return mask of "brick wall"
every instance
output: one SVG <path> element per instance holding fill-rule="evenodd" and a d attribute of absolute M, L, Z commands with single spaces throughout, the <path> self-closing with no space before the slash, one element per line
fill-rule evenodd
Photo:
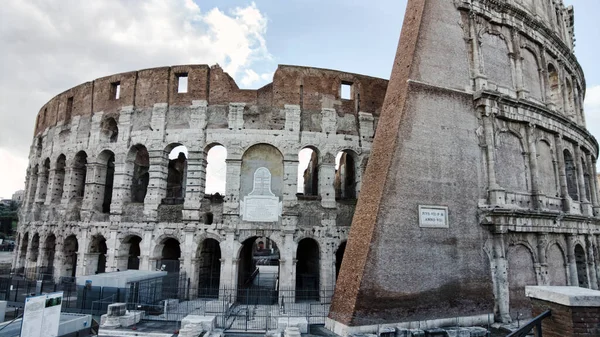
<path fill-rule="evenodd" d="M 549 309 L 552 311 L 552 315 L 544 319 L 542 327 L 544 337 L 596 337 L 600 336 L 600 307 L 570 307 L 559 304 L 536 299 L 531 299 L 532 305 L 532 313 L 534 317 Z"/>

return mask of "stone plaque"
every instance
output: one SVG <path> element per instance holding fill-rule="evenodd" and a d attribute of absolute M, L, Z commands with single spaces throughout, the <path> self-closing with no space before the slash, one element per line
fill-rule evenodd
<path fill-rule="evenodd" d="M 448 207 L 442 206 L 419 205 L 418 211 L 419 213 L 419 226 L 425 228 L 449 228 L 448 219 Z"/>
<path fill-rule="evenodd" d="M 241 208 L 242 220 L 250 222 L 277 222 L 282 212 L 282 204 L 277 196 L 274 195 L 271 190 L 271 173 L 266 167 L 260 167 L 254 172 L 253 189 L 248 195 L 244 197 L 240 207 Z"/>

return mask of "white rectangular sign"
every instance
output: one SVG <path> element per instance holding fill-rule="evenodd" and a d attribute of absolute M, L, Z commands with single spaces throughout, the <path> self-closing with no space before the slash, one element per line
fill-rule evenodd
<path fill-rule="evenodd" d="M 448 219 L 448 207 L 442 206 L 419 205 L 419 226 L 425 228 L 449 228 Z"/>
<path fill-rule="evenodd" d="M 49 294 L 26 298 L 20 336 L 23 337 L 54 337 L 58 336 L 60 320 L 60 314 L 62 305 L 63 293 L 59 292 Z"/>

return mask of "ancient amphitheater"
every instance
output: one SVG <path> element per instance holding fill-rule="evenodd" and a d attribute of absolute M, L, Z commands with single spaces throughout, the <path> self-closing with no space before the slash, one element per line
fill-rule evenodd
<path fill-rule="evenodd" d="M 451 1 L 410 1 L 408 5 L 426 3 L 407 82 L 411 106 L 415 111 L 399 129 L 403 150 L 392 156 L 385 143 L 393 144 L 386 127 L 393 124 L 395 111 L 384 106 L 395 102 L 386 80 L 338 71 L 280 65 L 271 83 L 257 90 L 242 90 L 219 66 L 187 65 L 142 70 L 108 76 L 71 88 L 49 101 L 38 113 L 31 149 L 15 266 L 31 276 L 51 273 L 55 279 L 128 269 L 184 271 L 194 287 L 244 287 L 259 261 L 274 266 L 279 289 L 296 289 L 314 299 L 335 286 L 356 204 L 366 210 L 377 181 L 367 179 L 388 162 L 391 171 L 398 171 L 383 195 L 396 204 L 377 203 L 378 234 L 371 243 L 360 242 L 361 230 L 351 237 L 343 269 L 350 271 L 341 284 L 347 292 L 352 264 L 361 264 L 374 291 L 374 300 L 357 309 L 388 310 L 381 306 L 403 300 L 392 291 L 425 294 L 423 306 L 405 317 L 416 320 L 439 314 L 431 305 L 463 316 L 494 312 L 498 320 L 509 321 L 529 306 L 523 291 L 525 285 L 576 285 L 597 289 L 600 270 L 600 208 L 596 175 L 598 143 L 585 127 L 583 101 L 586 87 L 583 72 L 574 55 L 573 11 L 558 0 L 459 0 Z M 226 152 L 224 193 L 206 192 L 211 151 L 218 148 Z M 439 211 L 429 220 L 420 219 L 422 209 Z M 356 324 L 344 313 L 331 317 L 347 324 Z M 456 296 L 430 297 L 441 289 Z M 352 225 L 362 228 L 367 214 Z M 301 150 L 310 160 L 300 166 Z M 402 64 L 403 49 L 399 48 L 397 64 Z"/>

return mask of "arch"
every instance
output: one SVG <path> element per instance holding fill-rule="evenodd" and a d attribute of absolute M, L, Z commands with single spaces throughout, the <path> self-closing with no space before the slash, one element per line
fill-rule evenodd
<path fill-rule="evenodd" d="M 46 198 L 49 180 L 49 176 L 51 163 L 49 158 L 46 158 L 43 163 L 42 168 L 41 175 L 39 176 L 39 180 L 38 184 L 40 188 L 41 189 L 37 192 L 39 200 L 44 201 Z"/>
<path fill-rule="evenodd" d="M 565 78 L 565 113 L 570 119 L 574 120 L 578 119 L 577 118 L 575 110 L 575 104 L 573 87 L 570 80 L 567 78 Z"/>
<path fill-rule="evenodd" d="M 279 249 L 275 243 L 267 237 L 252 236 L 242 242 L 239 252 L 238 265 L 238 280 L 237 285 L 238 293 L 237 300 L 242 303 L 251 304 L 277 304 L 278 298 L 279 260 L 280 256 Z"/>
<path fill-rule="evenodd" d="M 569 151 L 566 148 L 563 152 L 564 163 L 565 169 L 565 174 L 567 182 L 567 188 L 569 196 L 574 200 L 579 200 L 579 197 L 577 181 L 577 172 L 575 164 L 573 157 Z"/>
<path fill-rule="evenodd" d="M 106 260 L 107 250 L 106 239 L 101 235 L 99 234 L 92 237 L 88 251 L 88 268 L 94 268 L 87 271 L 90 274 L 98 274 L 106 272 Z"/>
<path fill-rule="evenodd" d="M 27 262 L 26 259 L 27 254 L 29 247 L 29 233 L 25 232 L 22 237 L 20 243 L 19 259 L 21 268 L 22 267 L 26 267 Z"/>
<path fill-rule="evenodd" d="M 519 315 L 529 312 L 530 308 L 530 304 L 529 300 L 525 295 L 525 286 L 538 284 L 534 268 L 534 259 L 530 248 L 522 244 L 510 245 L 507 250 L 508 266 L 509 295 L 510 311 L 510 315 L 514 320 Z"/>
<path fill-rule="evenodd" d="M 548 90 L 550 102 L 554 104 L 557 110 L 560 110 L 561 105 L 560 83 L 558 72 L 556 67 L 552 63 L 548 63 L 547 67 L 548 81 Z"/>
<path fill-rule="evenodd" d="M 586 190 L 582 191 L 582 192 L 585 197 L 585 200 L 590 201 L 591 201 L 591 197 L 590 178 L 591 178 L 589 172 L 588 172 L 585 158 L 581 157 L 581 162 L 583 174 L 584 188 Z"/>
<path fill-rule="evenodd" d="M 76 277 L 77 261 L 77 253 L 79 248 L 77 239 L 75 235 L 70 235 L 65 238 L 63 245 L 63 269 L 60 276 Z"/>
<path fill-rule="evenodd" d="M 187 174 L 187 161 L 188 151 L 186 147 L 180 144 L 171 144 L 167 146 L 168 156 L 168 164 L 167 183 L 166 198 L 161 201 L 165 204 L 184 204 L 185 190 Z"/>
<path fill-rule="evenodd" d="M 296 297 L 296 301 L 319 301 L 320 267 L 320 254 L 318 242 L 311 238 L 303 238 L 298 244 L 296 256 L 296 289 L 295 293 Z"/>
<path fill-rule="evenodd" d="M 340 272 L 347 243 L 347 241 L 343 241 L 339 246 L 335 254 L 335 268 L 336 268 L 335 272 L 336 272 L 335 276 L 336 282 Z"/>
<path fill-rule="evenodd" d="M 555 197 L 559 197 L 560 195 L 556 177 L 556 167 L 551 144 L 546 140 L 540 140 L 537 144 L 538 171 L 539 185 L 541 192 L 548 196 Z"/>
<path fill-rule="evenodd" d="M 576 270 L 577 268 L 578 285 L 579 287 L 588 288 L 589 286 L 588 275 L 587 264 L 587 260 L 585 250 L 580 243 L 576 244 L 574 250 L 575 256 Z"/>
<path fill-rule="evenodd" d="M 57 202 L 61 200 L 64 192 L 65 174 L 66 161 L 66 157 L 64 154 L 60 154 L 56 161 L 56 167 L 54 176 L 54 180 L 53 184 L 54 188 L 52 199 L 53 202 Z"/>
<path fill-rule="evenodd" d="M 118 140 L 118 124 L 114 117 L 108 117 L 103 120 L 101 124 L 101 134 L 102 134 L 105 141 L 112 143 L 116 143 Z"/>
<path fill-rule="evenodd" d="M 540 100 L 542 99 L 542 89 L 540 79 L 539 64 L 534 52 L 528 48 L 522 48 L 521 53 L 523 73 L 523 83 L 525 87 L 529 92 L 529 95 L 534 98 Z"/>
<path fill-rule="evenodd" d="M 114 183 L 115 165 L 115 156 L 113 152 L 109 150 L 102 151 L 98 157 L 97 164 L 99 165 L 98 174 L 99 176 L 97 177 L 100 187 L 99 194 L 103 195 L 101 207 L 102 213 L 110 213 L 110 208 L 112 201 L 113 187 Z"/>
<path fill-rule="evenodd" d="M 514 88 L 512 74 L 512 63 L 509 56 L 510 52 L 508 40 L 504 35 L 494 32 L 488 32 L 481 37 L 481 48 L 485 72 L 485 73 L 489 80 L 499 86 L 510 88 Z"/>
<path fill-rule="evenodd" d="M 226 185 L 227 171 L 226 167 L 227 149 L 221 144 L 216 143 L 206 147 L 206 163 L 205 194 L 216 194 L 225 195 L 226 189 Z"/>
<path fill-rule="evenodd" d="M 283 179 L 284 175 L 283 168 L 283 156 L 279 149 L 271 145 L 264 143 L 259 143 L 251 146 L 243 153 L 242 158 L 240 185 L 240 199 L 252 192 L 254 187 L 254 176 L 256 171 L 260 168 L 266 168 L 271 173 L 271 192 L 281 200 L 283 195 Z"/>
<path fill-rule="evenodd" d="M 140 245 L 142 238 L 138 235 L 127 235 L 122 241 L 120 249 L 122 254 L 127 256 L 127 263 L 126 270 L 139 270 L 141 252 Z"/>
<path fill-rule="evenodd" d="M 180 271 L 180 262 L 181 254 L 180 241 L 171 237 L 169 237 L 162 240 L 158 248 L 160 248 L 160 257 L 157 268 L 161 270 L 167 271 L 169 273 L 176 273 Z"/>
<path fill-rule="evenodd" d="M 546 254 L 546 259 L 548 267 L 549 285 L 554 286 L 564 286 L 568 285 L 567 275 L 566 262 L 564 251 L 558 243 L 553 243 L 548 246 Z"/>
<path fill-rule="evenodd" d="M 79 151 L 75 156 L 72 165 L 72 181 L 71 183 L 73 187 L 73 197 L 83 197 L 85 192 L 85 186 L 87 171 L 87 155 L 85 151 Z"/>
<path fill-rule="evenodd" d="M 54 275 L 54 262 L 56 250 L 56 236 L 53 234 L 51 234 L 46 237 L 44 244 L 45 260 L 41 262 L 43 267 L 42 274 L 49 276 Z"/>
<path fill-rule="evenodd" d="M 302 194 L 304 196 L 319 196 L 319 152 L 315 147 L 307 146 L 300 150 L 298 155 L 299 159 L 297 186 L 297 192 Z"/>
<path fill-rule="evenodd" d="M 127 157 L 126 168 L 127 172 L 132 172 L 132 179 L 130 188 L 131 202 L 136 203 L 143 203 L 147 192 L 149 181 L 149 169 L 150 165 L 149 160 L 149 154 L 146 147 L 140 144 L 136 144 L 130 148 Z"/>
<path fill-rule="evenodd" d="M 335 162 L 336 160 L 334 183 L 335 195 L 336 199 L 356 199 L 357 195 L 357 173 L 358 169 L 357 165 L 358 161 L 358 155 L 353 150 L 342 150 L 336 155 Z"/>
<path fill-rule="evenodd" d="M 528 172 L 523 144 L 521 137 L 517 134 L 509 131 L 505 131 L 496 134 L 496 153 L 495 168 L 498 182 L 501 186 L 509 191 L 516 192 L 528 192 Z"/>
<path fill-rule="evenodd" d="M 221 251 L 219 241 L 212 238 L 206 238 L 198 245 L 197 254 L 198 288 L 198 293 L 200 297 L 214 298 L 218 298 L 220 282 L 221 262 Z"/>

